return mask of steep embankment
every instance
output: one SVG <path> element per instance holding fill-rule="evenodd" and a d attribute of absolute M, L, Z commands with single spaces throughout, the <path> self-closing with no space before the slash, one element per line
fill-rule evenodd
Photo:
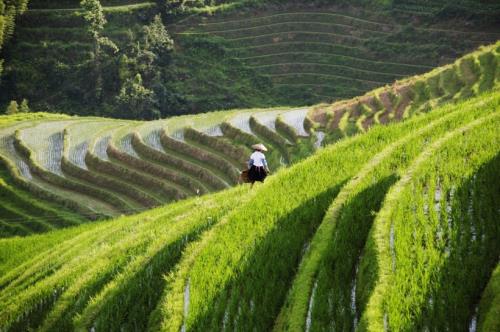
<path fill-rule="evenodd" d="M 260 329 L 320 330 L 332 324 L 341 329 L 360 322 L 359 327 L 372 330 L 391 329 L 416 329 L 437 324 L 450 329 L 465 328 L 474 313 L 474 308 L 498 259 L 498 199 L 499 123 L 500 96 L 497 91 L 454 105 L 450 105 L 399 124 L 375 127 L 368 132 L 327 147 L 303 162 L 281 171 L 253 190 L 243 187 L 180 202 L 137 215 L 21 239 L 0 240 L 0 289 L 0 316 L 3 330 L 33 329 L 42 331 L 81 329 L 112 330 L 116 329 L 163 330 Z M 479 321 L 487 319 L 494 301 L 486 299 L 479 312 Z M 329 271 L 342 251 L 346 269 Z M 467 285 L 458 293 L 455 284 Z M 494 284 L 486 288 L 490 298 Z M 425 285 L 414 289 L 413 284 Z"/>

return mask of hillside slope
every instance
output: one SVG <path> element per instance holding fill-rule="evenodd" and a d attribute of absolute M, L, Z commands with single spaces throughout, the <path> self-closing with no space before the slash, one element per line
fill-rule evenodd
<path fill-rule="evenodd" d="M 311 108 L 290 109 L 282 108 L 261 110 L 256 109 L 210 113 L 145 122 L 94 118 L 40 115 L 3 117 L 4 124 L 0 129 L 0 156 L 4 178 L 12 188 L 22 188 L 25 195 L 62 205 L 72 212 L 62 225 L 72 225 L 75 213 L 85 219 L 92 220 L 134 213 L 170 202 L 221 190 L 239 183 L 239 172 L 245 168 L 251 145 L 262 141 L 270 148 L 267 156 L 271 169 L 275 171 L 284 166 L 293 164 L 312 154 L 321 146 L 341 138 L 370 130 L 374 126 L 402 120 L 426 112 L 441 104 L 460 101 L 499 88 L 499 47 L 498 43 L 469 54 L 452 65 L 439 68 L 429 73 L 397 82 L 394 86 L 375 90 L 362 97 L 329 105 L 321 105 Z M 2 236 L 20 235 L 49 230 L 45 214 L 29 213 L 30 221 L 25 224 L 14 210 L 4 217 Z M 13 203 L 7 195 L 1 200 L 7 206 Z"/>
<path fill-rule="evenodd" d="M 476 304 L 498 260 L 498 205 L 500 136 L 500 94 L 496 91 L 453 105 L 449 105 L 399 124 L 375 127 L 368 132 L 327 147 L 301 163 L 280 171 L 265 183 L 250 190 L 244 186 L 180 202 L 140 214 L 31 237 L 0 240 L 0 318 L 2 330 L 146 330 L 157 331 L 241 329 L 276 330 L 323 330 L 325 325 L 343 329 L 358 325 L 360 330 L 405 329 L 411 330 L 434 326 L 452 330 L 465 329 L 473 318 Z M 492 313 L 487 301 L 479 312 L 479 321 L 487 321 Z M 336 265 L 337 253 L 342 253 L 342 269 L 328 270 Z M 338 297 L 338 288 L 347 293 Z M 462 284 L 460 292 L 452 285 Z"/>
<path fill-rule="evenodd" d="M 155 27 L 155 16 L 163 9 L 150 2 L 130 1 L 102 1 L 107 22 L 102 33 L 117 45 L 118 49 L 102 55 L 103 70 L 94 69 L 93 43 L 76 1 L 35 1 L 30 2 L 30 9 L 19 18 L 15 36 L 5 50 L 6 63 L 0 105 L 13 100 L 29 99 L 32 110 L 123 118 L 148 119 L 224 109 L 279 106 L 301 106 L 353 97 L 403 78 L 425 72 L 437 66 L 446 64 L 482 45 L 493 43 L 499 39 L 498 27 L 483 14 L 474 20 L 444 9 L 442 17 L 433 15 L 427 20 L 418 14 L 405 15 L 404 10 L 391 7 L 333 5 L 328 2 L 233 2 L 235 9 L 225 6 L 202 7 L 190 16 L 180 10 L 168 13 L 164 19 L 168 31 Z M 98 97 L 93 94 L 96 79 L 100 74 L 103 81 L 102 94 Z M 174 48 L 154 46 L 156 37 L 164 46 L 171 36 Z M 188 2 L 182 7 L 192 11 L 192 7 L 206 2 Z M 124 100 L 132 100 L 136 107 L 130 108 Z"/>

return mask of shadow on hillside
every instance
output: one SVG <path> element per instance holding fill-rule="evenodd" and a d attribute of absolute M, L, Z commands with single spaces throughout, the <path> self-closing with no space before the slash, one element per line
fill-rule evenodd
<path fill-rule="evenodd" d="M 340 331 L 353 331 L 355 327 L 355 321 L 359 320 L 359 314 L 365 303 L 359 301 L 365 290 L 357 279 L 362 252 L 375 218 L 389 189 L 398 179 L 397 174 L 392 174 L 371 185 L 347 201 L 342 207 L 338 216 L 332 240 L 327 249 L 322 255 L 322 262 L 317 277 L 317 288 L 312 315 L 312 323 L 311 328 L 318 331 L 327 330 L 333 326 Z"/>
<path fill-rule="evenodd" d="M 445 216 L 452 219 L 444 220 L 443 216 L 441 222 L 447 224 L 452 229 L 444 232 L 444 241 L 440 241 L 436 232 L 436 245 L 440 247 L 443 263 L 439 269 L 434 272 L 431 290 L 425 294 L 425 298 L 433 300 L 422 302 L 420 310 L 412 311 L 414 324 L 411 328 L 418 330 L 422 330 L 427 326 L 440 331 L 452 331 L 469 330 L 469 325 L 473 317 L 477 318 L 476 307 L 480 301 L 482 292 L 486 286 L 500 256 L 500 227 L 498 223 L 500 219 L 500 176 L 498 172 L 500 168 L 500 153 L 486 163 L 473 175 L 465 180 L 453 195 L 454 199 L 451 203 L 451 213 Z M 444 201 L 448 202 L 450 196 L 443 193 Z M 477 331 L 481 330 L 479 325 Z"/>
<path fill-rule="evenodd" d="M 270 232 L 242 259 L 243 263 L 235 271 L 235 278 L 229 281 L 212 302 L 206 306 L 210 311 L 199 317 L 189 329 L 195 331 L 219 330 L 223 328 L 227 330 L 260 331 L 270 331 L 281 308 L 298 268 L 301 259 L 312 236 L 323 219 L 325 212 L 344 184 L 342 183 L 307 201 L 276 222 L 276 227 Z"/>

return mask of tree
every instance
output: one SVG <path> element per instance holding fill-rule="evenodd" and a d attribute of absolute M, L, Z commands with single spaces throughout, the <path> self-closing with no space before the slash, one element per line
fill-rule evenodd
<path fill-rule="evenodd" d="M 95 95 L 98 102 L 100 102 L 102 98 L 103 83 L 101 66 L 106 55 L 103 51 L 103 47 L 105 47 L 113 53 L 118 52 L 118 47 L 109 39 L 102 36 L 102 32 L 107 21 L 104 15 L 103 9 L 99 1 L 100 0 L 82 0 L 80 4 L 83 10 L 83 16 L 87 24 L 87 30 L 92 37 L 93 41 L 93 52 L 94 68 L 96 80 L 95 89 Z"/>
<path fill-rule="evenodd" d="M 14 100 L 10 102 L 7 108 L 6 113 L 8 115 L 17 114 L 19 111 L 19 109 L 17 101 Z"/>
<path fill-rule="evenodd" d="M 144 26 L 144 40 L 145 48 L 149 50 L 155 54 L 158 60 L 161 64 L 165 64 L 169 62 L 170 56 L 169 56 L 174 47 L 174 43 L 163 23 L 160 15 L 156 15 L 151 23 L 151 24 Z"/>
<path fill-rule="evenodd" d="M 27 99 L 23 99 L 20 106 L 19 111 L 19 112 L 24 113 L 29 113 L 30 111 L 30 110 Z"/>
<path fill-rule="evenodd" d="M 116 101 L 120 114 L 118 114 L 120 117 L 138 119 L 154 119 L 159 117 L 159 112 L 157 108 L 157 103 L 154 92 L 144 87 L 143 84 L 141 75 L 137 74 L 134 78 L 127 80 L 123 85 L 118 96 L 116 97 Z"/>

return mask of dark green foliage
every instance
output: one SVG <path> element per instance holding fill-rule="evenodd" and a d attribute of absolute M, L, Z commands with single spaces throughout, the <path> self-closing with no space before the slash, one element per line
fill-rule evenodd
<path fill-rule="evenodd" d="M 126 80 L 121 89 L 120 92 L 116 98 L 116 102 L 119 113 L 125 118 L 135 119 L 140 118 L 151 120 L 159 118 L 160 114 L 156 108 L 157 101 L 156 103 L 154 92 L 144 87 L 141 75 L 137 74 L 134 78 Z"/>

